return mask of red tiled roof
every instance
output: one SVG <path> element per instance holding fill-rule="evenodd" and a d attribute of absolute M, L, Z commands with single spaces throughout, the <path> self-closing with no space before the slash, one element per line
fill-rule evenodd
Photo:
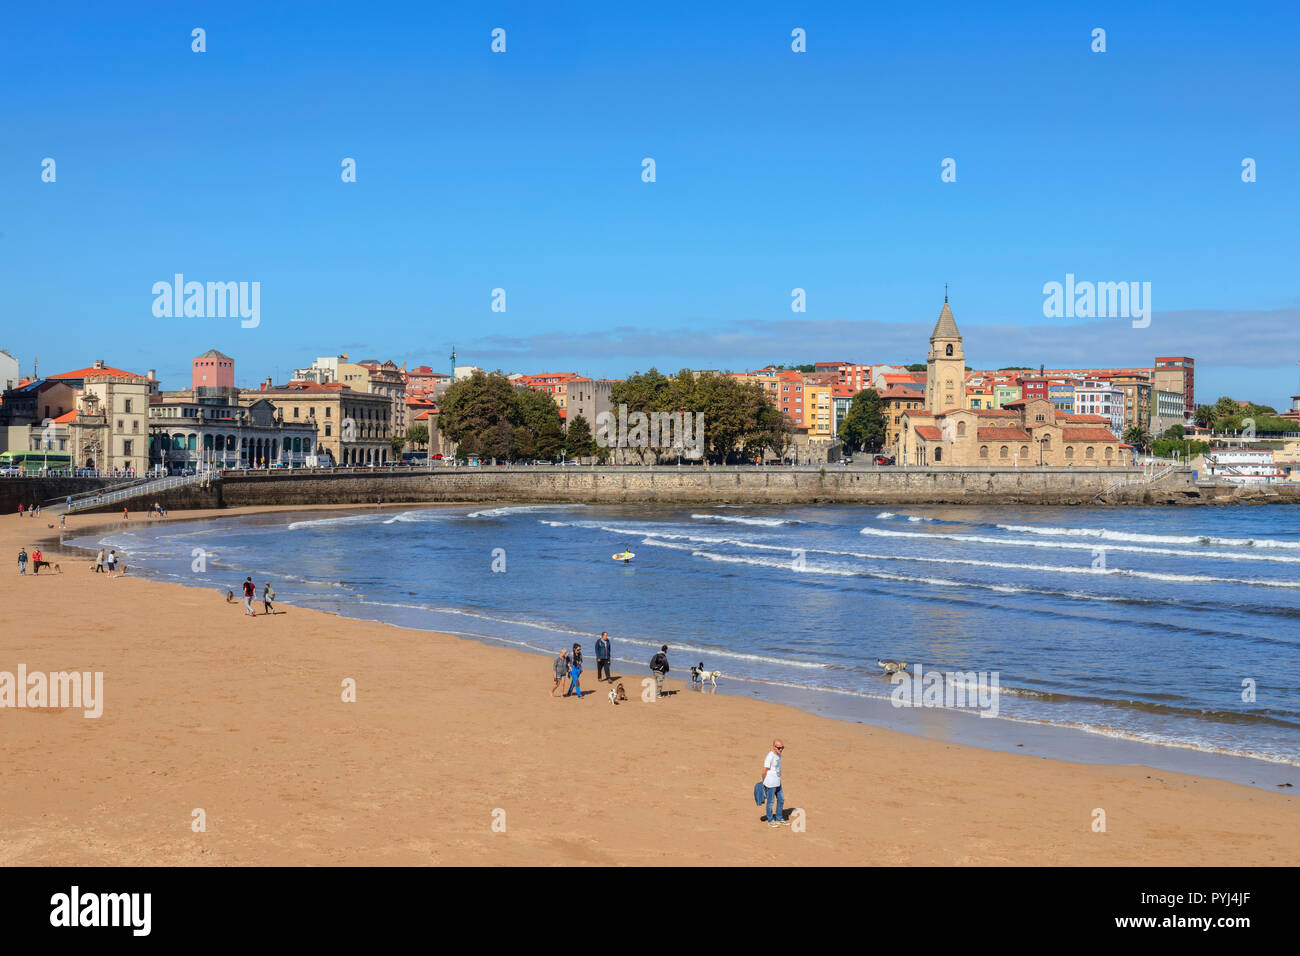
<path fill-rule="evenodd" d="M 1108 429 L 1092 427 L 1094 428 L 1067 428 L 1062 430 L 1062 440 L 1068 442 L 1111 442 L 1118 443 L 1119 441 Z"/>
<path fill-rule="evenodd" d="M 1099 423 L 1109 423 L 1109 419 L 1103 416 L 1087 414 L 1063 414 L 1058 416 L 1058 418 L 1068 423 L 1088 424 Z"/>
<path fill-rule="evenodd" d="M 108 375 L 123 376 L 133 378 L 145 378 L 135 373 L 108 366 L 98 367 L 90 367 L 54 375 L 47 377 L 55 379 L 82 379 L 95 375 Z"/>
<path fill-rule="evenodd" d="M 916 434 L 920 437 L 927 440 L 941 440 L 942 436 L 940 430 L 933 426 L 917 426 L 915 429 Z"/>
<path fill-rule="evenodd" d="M 977 436 L 979 440 L 1003 441 L 1030 441 L 1030 435 L 1020 428 L 1004 427 L 984 427 L 977 429 Z"/>
<path fill-rule="evenodd" d="M 77 418 L 78 413 L 75 409 L 53 419 L 53 423 L 59 424 L 75 422 Z"/>

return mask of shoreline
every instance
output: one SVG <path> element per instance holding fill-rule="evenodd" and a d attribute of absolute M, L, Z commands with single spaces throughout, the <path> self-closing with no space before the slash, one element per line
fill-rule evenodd
<path fill-rule="evenodd" d="M 806 713 L 840 721 L 863 724 L 927 739 L 1007 753 L 1020 749 L 1032 755 L 1099 766 L 1136 764 L 1167 772 L 1205 776 L 1268 790 L 1300 788 L 1300 763 L 1283 759 L 1204 747 L 1185 741 L 1143 739 L 1139 736 L 1062 722 L 1004 715 L 987 721 L 966 710 L 947 708 L 895 708 L 883 697 L 832 688 L 809 686 L 728 674 L 722 685 L 699 692 L 764 701 L 796 708 Z M 395 620 L 282 603 L 286 606 L 328 614 L 341 620 L 382 624 L 415 634 L 435 634 L 549 658 L 549 653 L 526 642 L 496 634 L 424 627 Z M 409 502 L 381 506 L 327 505 L 299 508 L 260 507 L 195 516 L 178 515 L 175 521 L 208 522 L 227 517 L 329 511 L 346 515 L 407 509 Z M 495 503 L 433 502 L 426 507 L 495 507 Z M 93 551 L 64 542 L 60 537 L 45 543 L 93 556 Z M 205 586 L 147 578 L 155 582 L 205 590 Z M 616 655 L 613 663 L 636 667 L 637 662 Z M 121 525 L 112 519 L 101 525 L 111 529 Z"/>
<path fill-rule="evenodd" d="M 1 640 L 6 667 L 104 669 L 107 705 L 98 722 L 60 711 L 0 710 L 16 729 L 0 747 L 15 772 L 0 787 L 0 808 L 13 828 L 0 853 L 5 863 L 420 863 L 761 864 L 774 863 L 1202 864 L 1289 863 L 1300 845 L 1300 823 L 1284 793 L 1131 765 L 1086 764 L 967 746 L 828 717 L 745 695 L 681 693 L 647 706 L 634 698 L 641 674 L 624 674 L 632 703 L 611 708 L 601 690 L 584 701 L 549 699 L 546 661 L 481 641 L 353 619 L 304 608 L 251 621 L 208 591 L 131 577 L 92 576 L 68 549 L 50 547 L 68 565 L 52 581 L 5 576 L 13 626 Z M 747 791 L 773 733 L 788 743 L 788 806 L 807 809 L 807 832 L 769 834 Z M 9 519 L 2 534 L 12 547 L 52 536 Z M 351 672 L 358 684 L 358 704 L 339 702 L 339 676 Z M 50 601 L 15 600 L 17 585 L 50 588 Z M 191 833 L 189 813 L 210 804 L 208 834 Z M 25 784 L 34 772 L 55 783 L 38 802 Z M 492 809 L 506 809 L 512 821 L 508 837 L 490 828 Z M 75 516 L 71 534 L 121 525 Z M 265 507 L 237 512 L 360 510 L 329 505 L 304 508 Z M 1090 814 L 1100 807 L 1110 816 L 1107 834 L 1093 833 Z M 236 515 L 220 512 L 173 514 L 159 522 Z"/>

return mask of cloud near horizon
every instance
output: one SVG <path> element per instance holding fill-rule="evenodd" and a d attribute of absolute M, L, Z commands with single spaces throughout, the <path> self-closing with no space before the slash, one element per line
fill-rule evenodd
<path fill-rule="evenodd" d="M 711 328 L 685 327 L 657 330 L 625 326 L 589 333 L 542 333 L 525 337 L 489 335 L 464 352 L 480 364 L 510 368 L 590 362 L 618 363 L 645 370 L 648 356 L 659 362 L 672 359 L 674 367 L 709 368 L 737 371 L 769 364 L 823 361 L 900 364 L 925 361 L 932 322 L 835 319 L 792 319 L 776 321 L 733 321 Z M 1129 318 L 1033 324 L 960 324 L 968 364 L 976 369 L 1010 366 L 1087 367 L 1149 366 L 1156 355 L 1188 355 L 1220 367 L 1275 368 L 1294 365 L 1300 355 L 1300 307 L 1270 310 L 1193 310 L 1153 313 L 1148 328 L 1134 329 Z"/>

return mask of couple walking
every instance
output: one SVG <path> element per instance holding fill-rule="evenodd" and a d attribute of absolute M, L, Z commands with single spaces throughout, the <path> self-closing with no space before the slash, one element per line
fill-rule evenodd
<path fill-rule="evenodd" d="M 567 676 L 570 680 L 570 685 L 564 696 L 575 696 L 581 699 L 584 695 L 580 685 L 580 678 L 583 670 L 581 645 L 575 642 L 571 651 L 559 651 L 553 663 L 555 678 L 551 696 L 556 694 Z M 595 646 L 598 680 L 612 680 L 610 669 L 611 647 L 607 632 L 602 633 Z"/>

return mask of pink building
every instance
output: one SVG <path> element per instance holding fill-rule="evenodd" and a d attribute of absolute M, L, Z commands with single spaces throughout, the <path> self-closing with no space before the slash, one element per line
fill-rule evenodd
<path fill-rule="evenodd" d="M 192 371 L 192 388 L 218 388 L 234 389 L 233 359 L 212 348 L 193 360 Z"/>

